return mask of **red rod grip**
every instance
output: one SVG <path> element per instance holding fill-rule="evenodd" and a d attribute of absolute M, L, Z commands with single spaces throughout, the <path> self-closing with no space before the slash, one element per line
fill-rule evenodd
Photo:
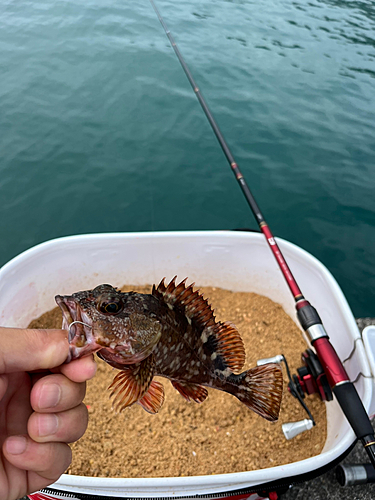
<path fill-rule="evenodd" d="M 317 338 L 313 343 L 314 347 L 315 348 L 320 362 L 325 373 L 326 373 L 328 382 L 331 388 L 334 388 L 337 384 L 341 382 L 345 382 L 349 381 L 348 375 L 331 343 L 329 341 L 327 337 Z"/>

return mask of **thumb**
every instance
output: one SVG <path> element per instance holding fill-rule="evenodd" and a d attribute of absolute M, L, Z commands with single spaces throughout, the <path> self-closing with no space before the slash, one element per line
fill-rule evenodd
<path fill-rule="evenodd" d="M 68 336 L 68 332 L 64 330 L 22 329 L 0 327 L 0 373 L 10 373 L 20 371 L 29 371 L 54 368 L 62 364 L 67 358 L 69 351 Z"/>

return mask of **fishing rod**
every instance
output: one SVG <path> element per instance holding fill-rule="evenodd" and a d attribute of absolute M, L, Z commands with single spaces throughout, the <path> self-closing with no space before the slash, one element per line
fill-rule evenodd
<path fill-rule="evenodd" d="M 331 343 L 317 311 L 304 297 L 266 221 L 225 140 L 182 55 L 174 39 L 153 0 L 149 0 L 188 79 L 203 110 L 214 132 L 241 189 L 273 254 L 294 298 L 297 316 L 300 324 L 307 334 L 316 351 L 318 358 L 325 373 L 329 384 L 343 412 L 357 437 L 362 443 L 374 467 L 375 467 L 375 435 L 369 418 L 356 389 Z"/>

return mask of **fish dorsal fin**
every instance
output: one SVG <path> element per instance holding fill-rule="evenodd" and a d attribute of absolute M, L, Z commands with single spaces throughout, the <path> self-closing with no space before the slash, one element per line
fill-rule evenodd
<path fill-rule="evenodd" d="M 157 287 L 153 286 L 152 295 L 163 301 L 171 308 L 177 308 L 181 313 L 185 315 L 189 322 L 195 326 L 192 333 L 194 336 L 190 339 L 191 347 L 197 351 L 198 357 L 204 360 L 210 357 L 213 367 L 222 370 L 228 368 L 233 371 L 238 371 L 242 369 L 245 361 L 245 351 L 243 342 L 234 324 L 228 323 L 216 322 L 213 310 L 207 300 L 197 291 L 193 290 L 194 283 L 186 287 L 187 277 L 176 286 L 176 275 L 166 287 L 164 278 Z"/>
<path fill-rule="evenodd" d="M 166 287 L 164 282 L 165 278 L 160 282 L 157 288 L 153 287 L 152 294 L 156 297 L 163 300 L 167 305 L 179 308 L 182 313 L 187 317 L 190 322 L 194 320 L 197 326 L 204 328 L 216 325 L 215 324 L 215 317 L 212 309 L 208 302 L 199 292 L 193 290 L 194 283 L 190 284 L 187 288 L 185 284 L 188 278 L 186 278 L 177 285 L 175 284 L 176 275 Z"/>

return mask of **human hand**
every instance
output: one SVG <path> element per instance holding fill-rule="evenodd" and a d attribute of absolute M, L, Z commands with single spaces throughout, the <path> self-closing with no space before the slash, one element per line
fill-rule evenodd
<path fill-rule="evenodd" d="M 15 500 L 55 482 L 71 463 L 71 450 L 67 443 L 75 442 L 83 435 L 87 427 L 88 417 L 86 408 L 82 401 L 85 395 L 86 385 L 85 381 L 93 377 L 96 371 L 96 366 L 91 355 L 63 365 L 69 353 L 68 334 L 63 330 L 28 330 L 0 327 L 0 488 L 0 500 Z"/>

